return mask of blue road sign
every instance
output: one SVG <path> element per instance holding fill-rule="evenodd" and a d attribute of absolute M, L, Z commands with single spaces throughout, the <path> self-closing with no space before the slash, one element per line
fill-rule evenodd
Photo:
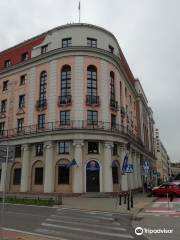
<path fill-rule="evenodd" d="M 133 173 L 134 171 L 134 169 L 133 164 L 127 164 L 125 171 L 125 173 Z"/>
<path fill-rule="evenodd" d="M 149 169 L 149 164 L 148 160 L 144 160 L 143 167 L 145 169 Z"/>

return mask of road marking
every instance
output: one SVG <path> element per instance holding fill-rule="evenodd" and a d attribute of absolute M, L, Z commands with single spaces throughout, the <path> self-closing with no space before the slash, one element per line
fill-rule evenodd
<path fill-rule="evenodd" d="M 62 226 L 53 224 L 43 223 L 42 222 L 41 226 L 48 227 L 57 228 L 70 230 L 83 232 L 96 234 L 99 235 L 104 235 L 109 236 L 120 237 L 129 238 L 133 239 L 133 236 L 128 234 L 112 233 L 105 232 L 101 232 L 96 230 L 90 230 L 82 228 L 75 228 L 71 226 L 67 227 L 69 226 Z"/>
<path fill-rule="evenodd" d="M 8 231 L 12 231 L 13 232 L 25 234 L 33 236 L 46 237 L 46 238 L 51 237 L 51 239 L 62 240 L 67 240 L 69 239 L 58 237 L 53 236 L 42 234 L 40 234 L 32 232 L 25 231 L 9 228 L 3 228 L 3 230 Z"/>
<path fill-rule="evenodd" d="M 44 221 L 56 222 L 63 223 L 67 223 L 76 225 L 80 225 L 80 224 L 84 226 L 85 226 L 89 227 L 87 226 L 94 227 L 103 228 L 113 230 L 127 231 L 126 230 L 125 228 L 116 227 L 112 226 L 108 226 L 98 225 L 90 223 L 83 223 L 83 222 L 79 224 L 79 223 L 71 221 L 60 220 L 58 219 L 59 220 L 48 218 Z"/>
<path fill-rule="evenodd" d="M 96 216 L 92 215 L 94 216 L 88 216 L 92 219 L 96 219 L 105 220 L 113 221 L 115 219 L 111 217 L 106 216 L 108 217 L 102 216 Z M 62 215 L 62 212 L 58 213 L 60 212 L 56 213 L 60 216 L 65 216 L 65 217 L 67 216 L 72 217 L 68 214 L 70 213 L 63 213 Z M 88 217 L 84 215 L 85 216 L 83 216 L 79 214 L 78 217 L 79 218 L 81 218 L 84 219 Z M 74 215 L 73 216 L 74 218 Z"/>
<path fill-rule="evenodd" d="M 67 210 L 78 211 L 88 213 L 97 214 L 101 214 L 110 215 L 110 213 L 112 217 L 112 213 L 103 211 L 98 211 L 87 209 L 72 208 L 60 208 L 56 210 L 58 211 Z"/>

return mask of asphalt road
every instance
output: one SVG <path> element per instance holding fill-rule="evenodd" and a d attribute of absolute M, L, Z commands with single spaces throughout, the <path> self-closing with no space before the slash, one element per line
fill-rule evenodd
<path fill-rule="evenodd" d="M 62 208 L 58 208 L 38 207 L 34 206 L 14 205 L 6 205 L 4 217 L 4 227 L 6 228 L 18 230 L 27 232 L 36 233 L 49 236 L 49 240 L 52 237 L 58 237 L 55 239 L 78 240 L 115 240 L 136 239 L 141 240 L 145 239 L 143 236 L 139 237 L 134 234 L 134 229 L 132 228 L 130 216 L 125 214 L 121 215 L 108 212 L 103 212 L 86 210 Z"/>

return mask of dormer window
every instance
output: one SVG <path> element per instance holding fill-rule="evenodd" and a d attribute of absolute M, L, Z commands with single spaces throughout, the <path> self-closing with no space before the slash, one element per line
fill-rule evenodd
<path fill-rule="evenodd" d="M 62 48 L 66 48 L 71 46 L 72 44 L 72 38 L 65 38 L 63 39 L 62 40 Z"/>
<path fill-rule="evenodd" d="M 89 38 L 87 38 L 87 46 L 93 48 L 97 48 L 97 39 Z"/>
<path fill-rule="evenodd" d="M 11 66 L 12 64 L 10 59 L 9 59 L 5 61 L 4 64 L 5 68 L 7 68 Z"/>
<path fill-rule="evenodd" d="M 29 59 L 29 55 L 28 52 L 26 52 L 21 55 L 21 60 L 22 62 L 28 60 Z"/>
<path fill-rule="evenodd" d="M 114 53 L 114 46 L 113 48 L 110 44 L 109 47 L 109 51 L 112 53 Z"/>
<path fill-rule="evenodd" d="M 41 47 L 41 54 L 45 54 L 48 50 L 48 45 L 45 45 Z"/>

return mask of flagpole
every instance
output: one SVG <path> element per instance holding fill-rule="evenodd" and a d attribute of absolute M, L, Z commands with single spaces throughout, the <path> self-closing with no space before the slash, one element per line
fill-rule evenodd
<path fill-rule="evenodd" d="M 81 20 L 81 1 L 79 1 L 79 7 L 78 5 L 79 13 L 79 24 Z"/>

